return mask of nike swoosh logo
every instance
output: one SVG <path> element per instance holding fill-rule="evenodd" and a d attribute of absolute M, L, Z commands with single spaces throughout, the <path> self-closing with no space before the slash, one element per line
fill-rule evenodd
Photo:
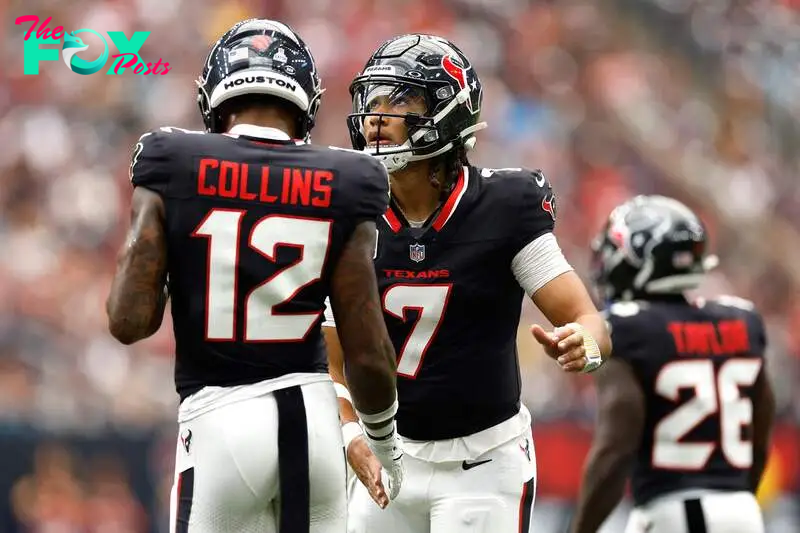
<path fill-rule="evenodd" d="M 471 463 L 466 462 L 468 461 L 463 461 L 462 464 L 462 469 L 466 471 L 470 469 L 492 461 L 492 459 L 486 459 L 488 460 L 479 461 Z"/>

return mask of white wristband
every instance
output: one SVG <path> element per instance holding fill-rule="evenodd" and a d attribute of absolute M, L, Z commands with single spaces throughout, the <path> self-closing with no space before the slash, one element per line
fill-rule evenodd
<path fill-rule="evenodd" d="M 363 434 L 361 426 L 356 422 L 347 422 L 342 428 L 342 433 L 345 451 L 346 452 L 352 440 L 359 436 Z"/>
<path fill-rule="evenodd" d="M 381 412 L 372 414 L 366 414 L 356 411 L 358 416 L 361 421 L 370 424 L 379 424 L 390 421 L 394 417 L 398 410 L 398 402 L 396 398 L 390 407 Z"/>
<path fill-rule="evenodd" d="M 603 364 L 602 356 L 598 345 L 596 341 L 586 329 L 581 325 L 577 323 L 570 323 L 566 325 L 575 331 L 581 333 L 583 340 L 583 344 L 585 352 L 586 363 L 581 371 L 583 373 L 589 373 L 594 371 Z"/>

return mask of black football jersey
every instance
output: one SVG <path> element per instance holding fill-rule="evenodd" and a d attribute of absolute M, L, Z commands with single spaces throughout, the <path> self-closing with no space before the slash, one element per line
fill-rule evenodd
<path fill-rule="evenodd" d="M 162 128 L 142 136 L 135 150 L 131 170 L 132 184 L 158 192 L 165 202 L 168 237 L 168 268 L 176 351 L 175 381 L 181 400 L 205 386 L 227 386 L 247 384 L 299 372 L 327 372 L 327 359 L 320 328 L 331 272 L 357 223 L 381 217 L 388 205 L 388 175 L 375 159 L 353 151 L 314 146 L 297 141 Z"/>
<path fill-rule="evenodd" d="M 541 173 L 517 169 L 483 169 L 465 166 L 447 200 L 422 229 L 411 227 L 393 201 L 378 223 L 379 235 L 375 264 L 386 324 L 397 353 L 399 411 L 397 416 L 398 432 L 409 439 L 436 440 L 466 436 L 500 423 L 517 413 L 520 407 L 521 380 L 516 345 L 517 332 L 524 293 L 512 272 L 511 261 L 520 250 L 538 237 L 554 230 L 555 200 L 550 186 Z"/>
<path fill-rule="evenodd" d="M 689 303 L 682 297 L 665 297 L 656 301 L 622 302 L 611 305 L 608 315 L 615 357 L 630 364 L 644 391 L 646 415 L 641 444 L 632 475 L 633 496 L 636 505 L 641 505 L 662 494 L 688 489 L 749 490 L 749 470 L 752 464 L 752 401 L 754 385 L 762 369 L 766 340 L 762 319 L 749 302 L 732 297 Z"/>

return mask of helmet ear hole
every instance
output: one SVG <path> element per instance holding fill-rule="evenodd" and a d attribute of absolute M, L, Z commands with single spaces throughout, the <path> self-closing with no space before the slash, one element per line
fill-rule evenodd
<path fill-rule="evenodd" d="M 716 268 L 719 264 L 719 256 L 712 254 L 705 257 L 703 261 L 703 267 L 704 271 L 708 272 Z"/>

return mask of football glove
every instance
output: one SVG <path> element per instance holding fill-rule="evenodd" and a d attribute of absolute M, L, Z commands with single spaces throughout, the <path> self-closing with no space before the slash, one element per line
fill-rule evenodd
<path fill-rule="evenodd" d="M 367 444 L 381 464 L 388 477 L 388 487 L 386 487 L 390 499 L 395 499 L 399 493 L 403 480 L 403 461 L 402 440 L 396 430 L 395 422 L 392 421 L 391 433 L 381 437 L 377 437 L 370 435 L 370 430 L 366 427 L 364 433 Z"/>

